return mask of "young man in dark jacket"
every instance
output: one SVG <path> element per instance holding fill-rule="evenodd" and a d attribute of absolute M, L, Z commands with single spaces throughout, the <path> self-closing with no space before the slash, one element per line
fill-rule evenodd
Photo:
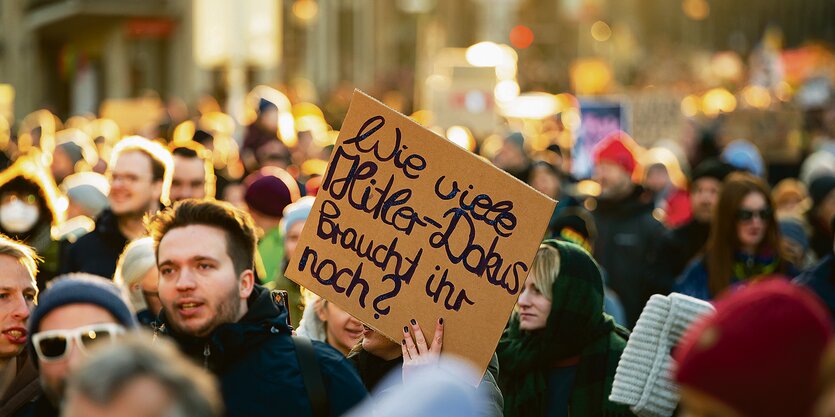
<path fill-rule="evenodd" d="M 731 166 L 717 159 L 709 159 L 699 164 L 693 172 L 689 190 L 693 216 L 691 220 L 680 226 L 665 233 L 661 244 L 657 245 L 658 254 L 655 258 L 657 265 L 656 273 L 661 287 L 659 291 L 663 293 L 669 292 L 675 279 L 683 272 L 690 262 L 702 252 L 707 242 L 713 217 L 713 213 L 718 200 L 724 178 L 733 170 Z"/>
<path fill-rule="evenodd" d="M 103 211 L 96 221 L 95 229 L 80 238 L 67 249 L 61 270 L 62 273 L 83 272 L 109 278 L 114 274 L 118 258 L 128 241 L 145 235 L 144 215 L 158 211 L 161 205 L 167 205 L 172 180 L 173 166 L 171 153 L 163 146 L 142 137 L 135 136 L 122 140 L 113 150 L 109 174 L 111 188 L 108 198 L 110 208 Z"/>
<path fill-rule="evenodd" d="M 598 232 L 594 247 L 595 257 L 609 275 L 609 287 L 619 295 L 626 314 L 627 327 L 631 328 L 635 323 L 646 302 L 653 293 L 657 291 L 657 287 L 648 271 L 653 263 L 654 247 L 666 229 L 654 216 L 652 199 L 644 193 L 643 188 L 633 182 L 632 177 L 638 164 L 632 150 L 638 145 L 626 133 L 618 131 L 606 137 L 595 149 L 595 180 L 600 184 L 601 190 L 593 215 Z"/>
<path fill-rule="evenodd" d="M 367 393 L 355 370 L 340 353 L 321 342 L 312 342 L 327 398 L 309 399 L 287 320 L 287 311 L 268 290 L 255 284 L 253 269 L 256 241 L 255 228 L 251 217 L 226 202 L 185 200 L 157 214 L 149 226 L 155 242 L 160 276 L 159 295 L 164 308 L 160 318 L 163 324 L 163 331 L 172 337 L 184 352 L 218 376 L 228 416 L 275 416 L 279 415 L 312 416 L 313 402 L 326 402 L 331 416 L 339 416 L 363 400 Z"/>
<path fill-rule="evenodd" d="M 37 270 L 34 251 L 29 247 L 13 241 L 0 234 L 0 277 L 0 352 L 0 416 L 14 416 L 23 415 L 31 409 L 33 400 L 41 393 L 37 371 L 26 347 L 28 336 L 26 328 L 27 321 L 34 306 L 38 291 L 35 281 Z"/>

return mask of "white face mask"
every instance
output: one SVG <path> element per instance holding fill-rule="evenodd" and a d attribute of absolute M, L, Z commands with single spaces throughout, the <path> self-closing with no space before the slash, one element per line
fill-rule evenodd
<path fill-rule="evenodd" d="M 35 224 L 39 217 L 39 206 L 27 204 L 20 200 L 15 200 L 0 206 L 0 225 L 9 232 L 18 233 L 29 231 Z"/>

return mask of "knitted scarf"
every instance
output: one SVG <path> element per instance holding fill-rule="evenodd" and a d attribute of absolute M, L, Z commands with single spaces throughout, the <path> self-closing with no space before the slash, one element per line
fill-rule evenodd
<path fill-rule="evenodd" d="M 517 314 L 513 315 L 497 349 L 501 368 L 499 383 L 504 396 L 506 417 L 526 416 L 535 417 L 545 415 L 548 406 L 547 385 L 548 371 L 559 361 L 578 356 L 579 360 L 568 406 L 570 415 L 587 417 L 610 416 L 633 416 L 627 406 L 613 403 L 608 400 L 618 362 L 625 346 L 626 330 L 617 326 L 610 317 L 603 313 L 603 285 L 599 267 L 587 252 L 575 244 L 549 240 L 542 243 L 558 249 L 560 257 L 560 271 L 552 287 L 552 305 L 545 329 L 531 332 L 521 331 Z"/>

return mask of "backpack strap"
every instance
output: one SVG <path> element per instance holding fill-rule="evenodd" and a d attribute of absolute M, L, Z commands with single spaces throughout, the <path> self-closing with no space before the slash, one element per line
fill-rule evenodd
<path fill-rule="evenodd" d="M 329 402 L 318 360 L 316 356 L 312 342 L 308 337 L 293 335 L 292 337 L 295 348 L 296 354 L 306 390 L 311 404 L 313 417 L 325 417 L 329 416 Z"/>

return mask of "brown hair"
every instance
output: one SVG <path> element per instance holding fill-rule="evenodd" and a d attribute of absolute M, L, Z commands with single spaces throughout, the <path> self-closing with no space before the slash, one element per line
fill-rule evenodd
<path fill-rule="evenodd" d="M 154 250 L 158 258 L 160 241 L 172 229 L 194 225 L 202 225 L 219 228 L 224 231 L 226 238 L 226 250 L 233 263 L 236 274 L 240 275 L 245 270 L 254 268 L 254 263 L 257 240 L 254 223 L 251 217 L 245 212 L 224 201 L 187 199 L 179 202 L 149 218 L 148 227 L 150 234 L 154 241 Z"/>
<path fill-rule="evenodd" d="M 705 256 L 706 267 L 708 274 L 708 285 L 711 295 L 716 296 L 729 286 L 733 270 L 734 256 L 741 246 L 737 232 L 738 212 L 745 197 L 752 193 L 758 193 L 762 195 L 771 210 L 765 222 L 767 227 L 765 236 L 757 249 L 758 254 L 768 249 L 778 255 L 781 247 L 778 227 L 773 210 L 774 206 L 768 186 L 763 180 L 748 173 L 737 172 L 729 175 L 724 181 L 717 205 L 708 240 Z"/>

